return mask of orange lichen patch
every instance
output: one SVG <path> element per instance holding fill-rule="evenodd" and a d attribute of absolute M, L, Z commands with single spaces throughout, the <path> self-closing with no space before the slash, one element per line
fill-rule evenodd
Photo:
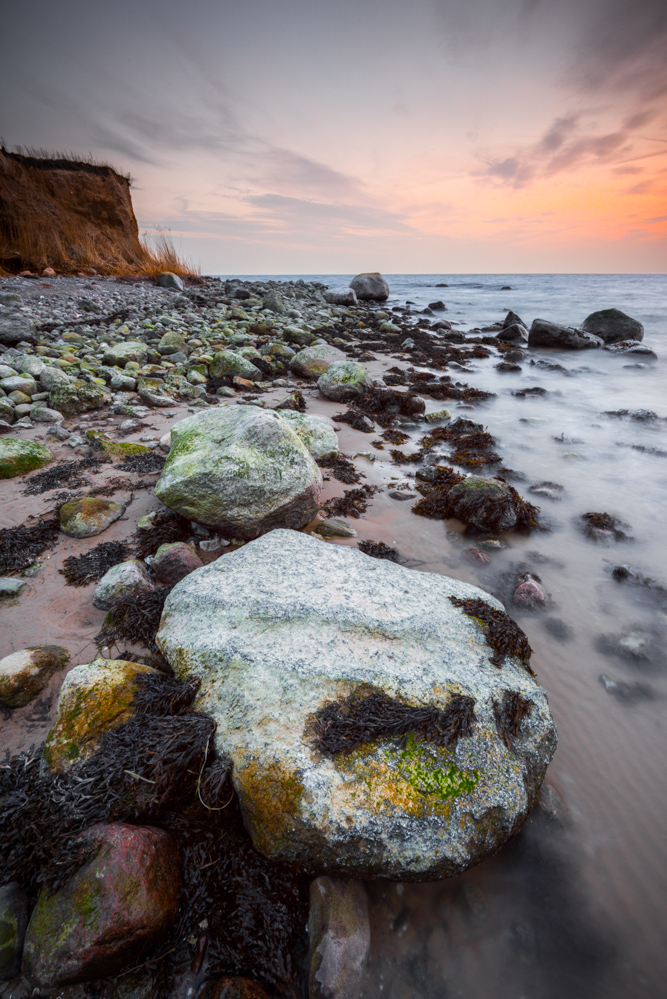
<path fill-rule="evenodd" d="M 235 762 L 234 782 L 242 807 L 245 821 L 257 849 L 269 857 L 281 851 L 281 847 L 288 844 L 291 832 L 296 822 L 301 822 L 302 801 L 305 791 L 298 772 L 290 769 L 287 764 L 277 760 L 265 765 L 252 758 Z"/>
<path fill-rule="evenodd" d="M 130 661 L 99 659 L 88 665 L 75 668 L 68 675 L 61 690 L 55 723 L 46 740 L 43 756 L 50 770 L 64 770 L 74 763 L 90 757 L 97 749 L 100 737 L 109 729 L 118 727 L 129 719 L 132 713 L 132 703 L 137 689 L 136 680 L 139 675 L 154 672 L 151 667 Z"/>

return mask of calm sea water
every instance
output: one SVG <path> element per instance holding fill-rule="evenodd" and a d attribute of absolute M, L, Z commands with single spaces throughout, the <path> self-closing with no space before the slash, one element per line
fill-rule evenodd
<path fill-rule="evenodd" d="M 616 306 L 645 324 L 645 343 L 658 353 L 658 363 L 644 364 L 600 351 L 532 353 L 562 366 L 548 371 L 524 361 L 521 372 L 501 374 L 494 367 L 497 357 L 474 362 L 460 380 L 496 393 L 473 414 L 496 438 L 505 464 L 525 476 L 516 486 L 530 499 L 529 486 L 546 480 L 564 486 L 561 501 L 538 500 L 550 531 L 512 537 L 487 567 L 469 564 L 462 550 L 471 543 L 442 522 L 422 520 L 381 492 L 359 526 L 360 534 L 393 544 L 415 567 L 468 579 L 506 600 L 511 579 L 524 566 L 540 574 L 552 601 L 549 612 L 531 615 L 510 609 L 530 638 L 539 679 L 547 690 L 559 733 L 559 747 L 547 776 L 567 804 L 568 820 L 557 823 L 536 815 L 500 854 L 460 877 L 433 885 L 370 884 L 373 950 L 364 988 L 364 997 L 443 999 L 616 999 L 667 995 L 667 521 L 667 275 L 386 275 L 392 291 L 388 306 L 444 300 L 449 311 L 439 314 L 467 329 L 500 320 L 510 308 L 529 324 L 537 316 L 576 326 L 593 310 Z M 577 521 L 585 511 L 607 511 L 626 521 L 632 542 L 599 545 L 582 536 Z M 366 472 L 369 482 L 383 483 L 404 473 L 380 454 Z M 626 563 L 657 586 L 614 582 L 611 568 Z M 653 409 L 659 419 L 647 421 L 604 415 L 619 410 Z M 547 389 L 543 397 L 517 398 L 512 391 L 535 385 Z M 346 285 L 352 275 L 306 275 L 334 286 Z"/>

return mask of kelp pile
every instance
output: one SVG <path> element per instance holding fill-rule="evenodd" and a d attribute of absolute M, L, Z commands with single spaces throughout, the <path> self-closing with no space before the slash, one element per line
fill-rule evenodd
<path fill-rule="evenodd" d="M 513 619 L 503 611 L 493 607 L 481 599 L 463 599 L 450 595 L 449 600 L 456 607 L 462 609 L 466 615 L 481 622 L 484 627 L 486 640 L 495 652 L 490 662 L 500 668 L 505 657 L 516 657 L 531 675 L 536 675 L 529 664 L 532 652 L 527 636 Z"/>
<path fill-rule="evenodd" d="M 189 521 L 177 515 L 173 515 L 157 522 L 148 530 L 138 529 L 132 536 L 135 546 L 136 557 L 143 559 L 154 554 L 161 545 L 178 542 L 187 542 L 192 535 L 192 529 Z"/>
<path fill-rule="evenodd" d="M 103 464 L 110 459 L 103 457 L 95 456 L 75 461 L 71 461 L 53 465 L 34 475 L 28 479 L 24 495 L 38 495 L 62 486 L 66 484 L 72 489 L 79 489 L 90 485 L 90 480 L 83 475 L 84 471 L 98 472 Z"/>
<path fill-rule="evenodd" d="M 338 413 L 333 416 L 333 420 L 344 423 L 361 432 L 366 433 L 374 433 L 374 425 L 367 417 L 353 409 L 349 409 L 343 413 Z"/>
<path fill-rule="evenodd" d="M 356 519 L 368 509 L 368 500 L 377 492 L 379 487 L 366 484 L 356 489 L 344 490 L 344 497 L 334 497 L 325 502 L 322 507 L 326 512 L 328 517 L 342 517 L 349 516 Z"/>
<path fill-rule="evenodd" d="M 126 641 L 134 645 L 144 646 L 151 654 L 161 656 L 155 642 L 155 635 L 159 627 L 161 616 L 165 601 L 172 587 L 162 587 L 155 590 L 125 598 L 115 605 L 108 613 L 101 630 L 94 639 L 98 649 L 117 646 L 121 641 Z"/>
<path fill-rule="evenodd" d="M 628 526 L 609 513 L 592 512 L 588 512 L 581 515 L 585 535 L 593 540 L 605 540 L 611 538 L 617 541 L 622 541 L 631 540 L 622 527 Z"/>
<path fill-rule="evenodd" d="M 33 525 L 13 528 L 0 529 L 0 573 L 9 574 L 23 571 L 33 564 L 38 556 L 55 544 L 60 532 L 60 519 L 56 517 L 50 520 L 39 521 Z"/>
<path fill-rule="evenodd" d="M 519 735 L 523 721 L 530 713 L 533 707 L 533 703 L 523 698 L 521 694 L 515 691 L 505 691 L 501 703 L 494 700 L 493 707 L 497 730 L 500 737 L 505 743 L 508 749 L 512 749 L 511 740 Z"/>
<path fill-rule="evenodd" d="M 401 559 L 397 550 L 384 543 L 370 540 L 362 540 L 358 542 L 358 548 L 363 552 L 371 557 L 375 558 L 388 560 L 393 562 L 400 563 Z"/>
<path fill-rule="evenodd" d="M 460 736 L 470 736 L 475 719 L 474 698 L 454 693 L 444 710 L 432 705 L 414 706 L 398 701 L 379 691 L 368 692 L 369 687 L 362 687 L 342 701 L 327 703 L 316 713 L 312 721 L 313 742 L 316 749 L 325 756 L 348 755 L 366 743 L 398 737 L 405 746 L 410 735 L 437 745 L 452 748 Z"/>
<path fill-rule="evenodd" d="M 191 710 L 198 686 L 158 674 L 140 676 L 130 721 L 103 734 L 97 754 L 63 773 L 43 771 L 39 752 L 6 759 L 0 767 L 0 865 L 7 880 L 18 880 L 33 899 L 41 887 L 55 891 L 92 854 L 79 835 L 95 822 L 126 821 L 165 828 L 173 835 L 179 850 L 183 890 L 176 926 L 145 961 L 151 968 L 155 999 L 172 999 L 176 972 L 192 959 L 201 937 L 200 923 L 208 922 L 208 975 L 235 974 L 253 978 L 279 995 L 294 996 L 306 943 L 307 887 L 302 880 L 256 853 L 246 832 L 231 781 L 231 760 L 215 753 L 212 740 L 215 724 L 209 716 Z M 122 971 L 113 981 L 123 981 Z"/>
<path fill-rule="evenodd" d="M 327 469 L 335 479 L 346 484 L 351 484 L 359 482 L 365 476 L 356 469 L 353 463 L 341 454 L 337 457 L 330 457 L 322 459 L 318 459 L 317 463 L 320 468 Z"/>
<path fill-rule="evenodd" d="M 423 497 L 411 509 L 416 515 L 437 519 L 446 519 L 461 516 L 458 505 L 452 501 L 450 494 L 451 488 L 466 479 L 450 467 L 437 465 L 425 467 L 416 473 L 418 481 L 416 487 Z M 539 509 L 523 499 L 514 487 L 505 482 L 508 492 L 507 497 L 498 499 L 489 496 L 481 489 L 478 497 L 472 496 L 468 506 L 469 510 L 486 506 L 484 518 L 487 524 L 487 530 L 497 532 L 501 530 L 502 514 L 506 504 L 511 503 L 516 517 L 515 530 L 530 531 L 540 528 Z"/>
<path fill-rule="evenodd" d="M 144 454 L 130 455 L 117 465 L 118 468 L 124 471 L 143 474 L 157 473 L 162 471 L 166 459 L 152 451 L 150 454 Z"/>
<path fill-rule="evenodd" d="M 63 568 L 58 571 L 64 576 L 68 585 L 79 587 L 101 579 L 110 568 L 128 558 L 129 554 L 129 546 L 122 542 L 114 541 L 110 542 L 102 542 L 81 556 L 70 556 L 63 561 Z"/>

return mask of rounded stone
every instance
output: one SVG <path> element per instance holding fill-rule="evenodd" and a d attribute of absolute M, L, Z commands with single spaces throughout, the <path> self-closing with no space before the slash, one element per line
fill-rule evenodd
<path fill-rule="evenodd" d="M 53 674 L 69 662 L 70 656 L 66 649 L 58 646 L 40 646 L 18 650 L 0 660 L 0 703 L 10 708 L 23 707 L 35 699 L 48 684 Z"/>
<path fill-rule="evenodd" d="M 349 287 L 355 291 L 357 298 L 361 301 L 371 300 L 378 301 L 385 301 L 389 296 L 390 290 L 387 282 L 379 272 L 367 272 L 356 275 L 350 283 Z"/>
<path fill-rule="evenodd" d="M 346 355 L 338 348 L 325 344 L 314 344 L 299 351 L 289 362 L 289 367 L 293 372 L 301 377 L 315 379 L 320 377 L 333 362 L 346 360 Z"/>
<path fill-rule="evenodd" d="M 448 504 L 451 515 L 480 530 L 498 533 L 512 529 L 517 523 L 517 514 L 511 490 L 507 484 L 499 480 L 480 476 L 470 476 L 456 485 L 448 492 Z"/>
<path fill-rule="evenodd" d="M 630 317 L 618 309 L 612 308 L 594 312 L 585 319 L 582 325 L 582 329 L 601 338 L 607 345 L 628 340 L 642 341 L 644 334 L 644 328 L 641 322 Z"/>
<path fill-rule="evenodd" d="M 261 371 L 248 359 L 241 354 L 235 351 L 224 349 L 215 354 L 209 366 L 210 376 L 215 379 L 227 376 L 232 378 L 236 376 L 253 381 L 261 380 L 263 376 Z"/>
<path fill-rule="evenodd" d="M 300 532 L 275 530 L 185 578 L 170 592 L 156 641 L 177 675 L 202 681 L 195 707 L 216 719 L 216 749 L 229 755 L 244 820 L 256 848 L 270 858 L 311 872 L 426 881 L 453 875 L 492 854 L 519 828 L 532 807 L 557 741 L 546 695 L 519 659 L 507 654 L 497 663 L 484 624 L 448 599 L 483 600 L 490 612 L 503 610 L 499 601 L 467 583 L 367 556 L 351 547 L 324 544 Z M 441 739 L 413 730 L 413 718 L 458 718 L 465 705 L 467 722 L 452 721 L 456 733 Z M 363 708 L 367 697 L 378 698 L 389 719 L 374 727 L 347 717 Z M 349 734 L 350 742 L 322 741 L 333 723 Z M 398 735 L 391 719 L 408 718 Z M 507 704 L 522 708 L 517 722 Z"/>
<path fill-rule="evenodd" d="M 153 559 L 152 568 L 159 582 L 165 585 L 173 585 L 195 570 L 201 568 L 203 564 L 194 551 L 186 544 L 182 542 L 160 545 Z"/>
<path fill-rule="evenodd" d="M 111 567 L 98 583 L 93 596 L 93 605 L 100 609 L 109 610 L 125 599 L 150 592 L 155 589 L 155 585 L 144 563 L 138 559 L 123 562 Z"/>
<path fill-rule="evenodd" d="M 313 519 L 317 512 L 322 479 L 321 474 L 300 438 L 278 413 L 253 406 L 215 407 L 179 422 L 171 429 L 171 448 L 156 487 L 156 495 L 163 503 L 183 516 L 232 537 L 253 538 L 277 526 L 301 528 Z"/>
<path fill-rule="evenodd" d="M 351 397 L 359 395 L 371 387 L 372 383 L 367 371 L 361 363 L 351 360 L 332 362 L 318 380 L 318 388 L 325 397 L 334 401 L 342 401 Z"/>
<path fill-rule="evenodd" d="M 0 440 L 0 479 L 6 479 L 15 477 L 43 467 L 53 461 L 53 456 L 50 450 L 37 442 L 29 440 L 3 436 Z"/>
<path fill-rule="evenodd" d="M 66 502 L 60 509 L 60 520 L 61 530 L 70 537 L 79 538 L 85 538 L 95 536 L 105 531 L 109 526 L 123 515 L 125 508 L 122 504 L 96 497 L 83 497 Z"/>

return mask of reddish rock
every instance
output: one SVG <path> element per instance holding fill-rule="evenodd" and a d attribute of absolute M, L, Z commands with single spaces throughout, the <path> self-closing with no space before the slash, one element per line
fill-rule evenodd
<path fill-rule="evenodd" d="M 513 595 L 513 601 L 516 606 L 526 609 L 540 609 L 546 607 L 548 603 L 548 597 L 541 581 L 540 577 L 531 573 L 525 573 L 517 578 Z"/>
<path fill-rule="evenodd" d="M 215 980 L 207 982 L 200 994 L 198 999 L 268 999 L 267 993 L 257 984 L 248 979 L 234 976 L 226 976 Z"/>
<path fill-rule="evenodd" d="M 51 267 L 48 266 L 43 269 L 42 273 L 42 277 L 55 277 L 57 272 Z"/>
<path fill-rule="evenodd" d="M 187 544 L 181 542 L 162 545 L 158 550 L 152 562 L 152 568 L 159 582 L 165 585 L 172 585 L 178 582 L 194 570 L 202 567 L 203 563 Z"/>
<path fill-rule="evenodd" d="M 126 964 L 145 955 L 174 923 L 180 899 L 179 859 L 176 845 L 168 833 L 156 828 L 115 823 L 93 825 L 81 835 L 84 839 L 100 845 L 95 855 L 70 878 L 64 887 L 52 894 L 41 891 L 29 923 L 23 957 L 23 973 L 33 985 L 48 988 L 88 981 L 116 973 Z"/>
<path fill-rule="evenodd" d="M 254 388 L 254 382 L 252 381 L 237 375 L 233 376 L 233 383 L 235 387 L 242 389 L 248 390 Z"/>

